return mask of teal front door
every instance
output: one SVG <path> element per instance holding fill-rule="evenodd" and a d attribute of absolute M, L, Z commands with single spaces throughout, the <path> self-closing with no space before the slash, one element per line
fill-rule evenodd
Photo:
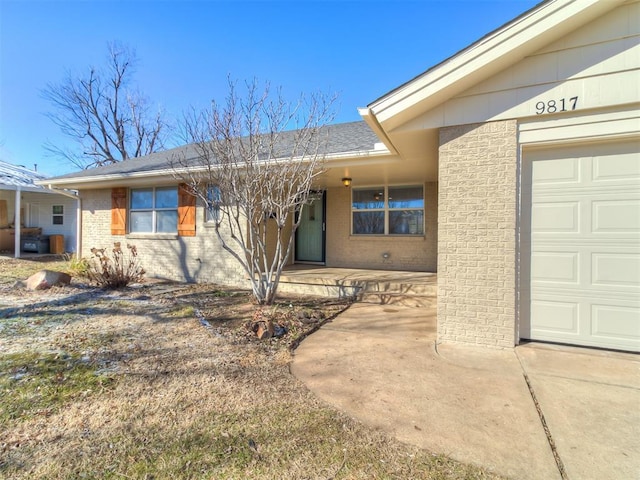
<path fill-rule="evenodd" d="M 301 216 L 299 227 L 296 231 L 296 238 L 295 259 L 299 262 L 305 262 L 324 263 L 325 259 L 325 192 L 314 192 L 310 197 L 311 203 L 304 206 L 300 214 Z"/>

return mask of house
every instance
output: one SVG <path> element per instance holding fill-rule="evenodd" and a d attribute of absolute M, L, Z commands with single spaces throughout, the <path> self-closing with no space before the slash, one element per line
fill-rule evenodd
<path fill-rule="evenodd" d="M 364 121 L 330 126 L 331 143 L 326 152 L 328 172 L 317 186 L 320 193 L 313 208 L 317 228 L 303 223 L 292 262 L 317 262 L 330 267 L 437 271 L 438 293 L 437 321 L 439 341 L 509 348 L 526 339 L 635 351 L 640 350 L 640 2 L 636 0 L 547 0 L 464 49 L 359 110 Z M 79 190 L 82 199 L 83 249 L 121 239 L 134 240 L 153 274 L 189 280 L 238 282 L 242 274 L 209 236 L 202 206 L 197 206 L 193 225 L 178 226 L 178 232 L 136 233 L 124 220 L 137 213 L 129 200 L 136 190 L 178 189 L 166 162 L 174 152 L 168 151 L 132 161 L 48 180 L 51 185 Z M 178 198 L 172 209 L 192 208 Z"/>
<path fill-rule="evenodd" d="M 55 192 L 35 183 L 46 180 L 45 176 L 22 167 L 0 161 L 0 253 L 9 253 L 19 258 L 22 252 L 53 253 L 75 252 L 77 245 L 77 211 L 78 199 L 74 193 L 63 191 Z M 56 241 L 52 246 L 48 243 L 52 235 Z"/>

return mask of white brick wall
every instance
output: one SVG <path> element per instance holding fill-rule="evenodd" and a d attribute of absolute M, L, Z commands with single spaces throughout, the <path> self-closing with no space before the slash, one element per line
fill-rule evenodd
<path fill-rule="evenodd" d="M 88 258 L 91 254 L 90 249 L 94 247 L 99 248 L 112 247 L 114 242 L 128 243 L 136 246 L 143 266 L 148 276 L 188 282 L 212 282 L 224 284 L 247 286 L 246 276 L 239 263 L 223 250 L 213 228 L 204 226 L 204 212 L 201 206 L 197 208 L 196 237 L 169 236 L 165 238 L 140 235 L 110 235 L 111 211 L 111 189 L 102 190 L 82 191 L 83 221 L 82 255 Z"/>
<path fill-rule="evenodd" d="M 185 237 L 171 236 L 167 238 L 139 235 L 113 236 L 110 231 L 111 213 L 111 189 L 81 191 L 83 214 L 82 255 L 88 258 L 92 247 L 102 248 L 112 247 L 114 242 L 130 243 L 136 246 L 143 265 L 149 276 L 191 282 L 211 282 L 247 286 L 244 272 L 237 261 L 223 250 L 213 228 L 205 226 L 203 208 L 197 207 L 196 237 Z M 429 271 L 435 271 L 437 246 L 437 183 L 426 183 L 425 188 L 425 236 L 420 238 L 382 237 L 354 237 L 350 235 L 351 221 L 351 204 L 350 189 L 342 187 L 329 189 L 327 193 L 327 266 L 342 267 Z M 383 251 L 391 255 L 388 260 L 382 258 Z"/>
<path fill-rule="evenodd" d="M 498 347 L 513 347 L 516 341 L 515 331 L 516 297 L 516 255 L 517 183 L 517 121 L 505 121 L 443 128 L 440 132 L 439 165 L 438 256 L 438 341 L 468 343 Z"/>
<path fill-rule="evenodd" d="M 330 267 L 339 267 L 425 271 L 436 272 L 438 227 L 437 212 L 437 183 L 425 183 L 425 235 L 420 237 L 384 236 L 351 236 L 351 189 L 343 187 L 331 188 L 327 191 L 327 228 L 326 232 L 327 244 L 326 264 Z M 389 253 L 388 260 L 381 257 L 384 252 Z"/>

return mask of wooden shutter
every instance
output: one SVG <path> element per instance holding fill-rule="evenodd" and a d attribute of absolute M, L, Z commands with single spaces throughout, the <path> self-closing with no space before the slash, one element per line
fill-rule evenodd
<path fill-rule="evenodd" d="M 8 222 L 8 214 L 7 201 L 3 199 L 0 199 L 0 228 L 4 228 L 8 227 L 9 223 Z"/>
<path fill-rule="evenodd" d="M 127 201 L 127 188 L 113 188 L 112 191 L 111 225 L 111 235 L 122 235 L 126 234 L 126 223 Z"/>
<path fill-rule="evenodd" d="M 178 221 L 178 234 L 181 236 L 196 236 L 196 198 L 190 191 L 186 184 L 180 184 L 179 189 Z"/>

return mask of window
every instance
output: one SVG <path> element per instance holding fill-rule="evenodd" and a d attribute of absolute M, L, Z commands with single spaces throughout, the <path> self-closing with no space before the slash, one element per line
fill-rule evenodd
<path fill-rule="evenodd" d="M 356 188 L 352 189 L 352 231 L 354 235 L 424 235 L 424 205 L 423 186 L 400 186 Z"/>
<path fill-rule="evenodd" d="M 130 217 L 130 232 L 135 233 L 177 233 L 178 229 L 178 191 L 177 187 L 160 187 L 156 188 L 131 189 Z"/>
<path fill-rule="evenodd" d="M 210 223 L 214 223 L 218 222 L 220 218 L 220 214 L 221 194 L 219 187 L 215 185 L 209 184 L 207 187 L 207 204 L 205 210 L 205 222 Z"/>
<path fill-rule="evenodd" d="M 64 217 L 64 206 L 62 205 L 53 205 L 52 208 L 52 224 L 55 225 L 63 225 Z"/>

